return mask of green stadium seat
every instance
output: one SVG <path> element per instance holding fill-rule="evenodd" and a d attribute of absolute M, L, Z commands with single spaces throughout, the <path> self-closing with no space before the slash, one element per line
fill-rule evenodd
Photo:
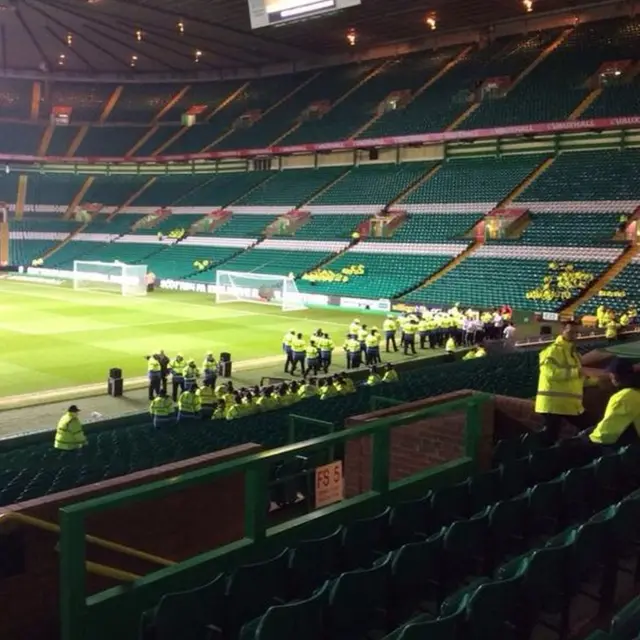
<path fill-rule="evenodd" d="M 250 214 L 234 213 L 228 220 L 224 222 L 210 234 L 198 234 L 201 235 L 211 235 L 223 237 L 238 238 L 257 238 L 261 236 L 269 225 L 276 220 L 276 216 L 272 214 Z"/>
<path fill-rule="evenodd" d="M 268 607 L 284 603 L 289 592 L 287 565 L 288 561 L 289 549 L 284 549 L 281 553 L 266 561 L 253 564 L 240 566 L 230 575 L 227 586 L 226 613 L 226 633 L 232 637 L 239 632 L 243 625 L 263 614 Z"/>
<path fill-rule="evenodd" d="M 432 492 L 431 501 L 431 522 L 435 530 L 459 518 L 466 518 L 469 514 L 469 497 L 467 483 L 459 483 L 457 484 L 436 489 Z"/>
<path fill-rule="evenodd" d="M 637 640 L 639 629 L 640 631 L 640 598 L 635 598 L 614 616 L 611 623 L 611 638 L 615 640 Z"/>
<path fill-rule="evenodd" d="M 489 518 L 487 510 L 468 519 L 454 521 L 448 528 L 444 536 L 443 547 L 445 565 L 444 580 L 447 592 L 451 591 L 466 582 L 469 577 L 483 575 L 488 564 L 487 550 Z"/>
<path fill-rule="evenodd" d="M 186 640 L 212 640 L 222 637 L 222 627 L 225 618 L 226 580 L 224 574 L 219 574 L 216 578 L 207 584 L 192 590 L 168 594 L 162 597 L 156 608 L 143 619 L 143 629 L 142 636 L 143 640 L 172 640 L 179 638 Z"/>
<path fill-rule="evenodd" d="M 349 570 L 370 566 L 376 558 L 383 554 L 388 549 L 388 532 L 387 527 L 389 519 L 390 508 L 388 508 L 374 516 L 357 520 L 344 527 L 342 534 L 342 565 Z"/>
<path fill-rule="evenodd" d="M 321 240 L 350 239 L 353 232 L 357 230 L 360 224 L 369 219 L 370 215 L 357 215 L 343 213 L 343 214 L 313 214 L 308 221 L 304 223 L 302 227 L 295 231 L 293 238 L 297 240 Z"/>
<path fill-rule="evenodd" d="M 487 507 L 495 503 L 500 498 L 499 488 L 501 476 L 501 469 L 493 469 L 470 477 L 467 482 L 467 486 L 470 506 L 469 511 L 472 514 L 479 513 Z"/>
<path fill-rule="evenodd" d="M 410 623 L 402 627 L 394 633 L 386 636 L 384 640 L 422 640 L 427 637 L 430 640 L 457 640 L 464 623 L 465 617 L 463 608 L 460 613 L 448 616 L 422 622 Z"/>
<path fill-rule="evenodd" d="M 523 551 L 527 533 L 526 526 L 528 514 L 529 500 L 527 494 L 522 494 L 513 498 L 496 502 L 489 510 L 488 519 L 488 533 L 490 542 L 488 552 L 489 566 L 494 569 L 506 560 L 505 559 Z"/>
<path fill-rule="evenodd" d="M 9 154 L 25 154 L 36 155 L 43 134 L 46 126 L 33 123 L 19 122 L 5 123 L 0 124 L 0 134 L 2 141 L 2 153 Z M 29 120 L 27 115 L 23 120 Z"/>
<path fill-rule="evenodd" d="M 94 125 L 89 127 L 77 150 L 76 154 L 80 156 L 97 157 L 122 157 L 129 154 L 129 152 L 143 136 L 147 131 L 147 127 L 135 126 L 124 126 Z M 150 115 L 147 111 L 146 115 Z"/>
<path fill-rule="evenodd" d="M 551 246 L 555 245 L 564 246 L 605 246 L 613 242 L 613 237 L 618 227 L 619 213 L 611 212 L 602 213 L 530 213 L 531 221 L 520 237 L 516 239 L 517 244 Z"/>
<path fill-rule="evenodd" d="M 431 499 L 431 492 L 418 499 L 400 502 L 393 506 L 390 513 L 388 529 L 391 544 L 395 547 L 414 542 L 418 539 L 423 539 L 427 534 L 433 532 L 430 523 Z"/>
<path fill-rule="evenodd" d="M 317 206 L 330 207 L 328 206 L 369 205 L 371 213 L 391 202 L 406 189 L 435 166 L 435 162 L 412 162 L 398 165 L 376 164 L 355 166 L 331 187 L 312 200 L 312 209 Z"/>
<path fill-rule="evenodd" d="M 519 637 L 511 622 L 515 617 L 519 601 L 520 586 L 523 580 L 523 574 L 518 574 L 512 577 L 482 585 L 470 596 L 466 604 L 466 624 L 468 640 L 485 640 L 489 638 L 500 638 L 506 640 L 514 640 Z"/>
<path fill-rule="evenodd" d="M 387 594 L 392 554 L 387 554 L 383 560 L 373 568 L 355 570 L 341 575 L 330 585 L 325 620 L 327 636 L 335 640 L 349 640 L 355 637 L 362 637 L 373 631 L 387 631 Z"/>
<path fill-rule="evenodd" d="M 96 176 L 93 182 L 87 191 L 83 200 L 87 202 L 93 202 L 100 203 L 107 206 L 111 205 L 116 206 L 122 205 L 149 180 L 149 176 L 129 175 L 113 175 L 111 176 Z"/>
<path fill-rule="evenodd" d="M 326 597 L 326 589 L 320 589 L 308 598 L 277 606 L 270 607 L 263 616 L 244 625 L 239 636 L 239 640 L 281 640 L 285 638 L 303 638 L 310 640 L 321 640 L 325 639 L 324 630 L 324 613 Z"/>
<path fill-rule="evenodd" d="M 72 201 L 86 180 L 87 176 L 65 173 L 34 173 L 28 175 L 28 183 L 26 197 L 26 202 L 30 205 L 59 205 L 68 206 Z"/>
<path fill-rule="evenodd" d="M 298 597 L 307 597 L 321 583 L 336 576 L 339 566 L 339 557 L 343 533 L 341 527 L 325 537 L 311 540 L 302 540 L 291 550 L 288 563 L 288 567 L 292 592 Z"/>

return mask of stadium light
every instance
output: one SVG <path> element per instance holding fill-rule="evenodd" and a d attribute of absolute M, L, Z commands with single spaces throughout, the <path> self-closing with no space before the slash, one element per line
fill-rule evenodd
<path fill-rule="evenodd" d="M 130 65 L 132 68 L 136 66 L 136 63 L 138 59 L 138 56 L 134 54 L 134 55 L 131 56 Z"/>
<path fill-rule="evenodd" d="M 58 59 L 58 64 L 59 66 L 63 66 L 65 62 L 66 56 L 64 53 L 60 53 Z"/>
<path fill-rule="evenodd" d="M 427 17 L 425 21 L 427 25 L 431 30 L 435 30 L 437 27 L 437 23 L 436 18 L 434 14 L 432 14 Z"/>
<path fill-rule="evenodd" d="M 354 28 L 350 28 L 347 32 L 346 39 L 350 46 L 355 46 L 357 42 L 357 33 L 355 29 Z"/>
<path fill-rule="evenodd" d="M 525 9 L 528 13 L 533 11 L 533 0 L 523 0 L 523 5 Z"/>
<path fill-rule="evenodd" d="M 180 35 L 183 35 L 185 30 L 185 25 L 183 20 L 181 19 L 180 19 L 177 24 L 177 29 Z"/>
<path fill-rule="evenodd" d="M 202 51 L 200 50 L 196 50 L 194 56 L 194 62 L 199 62 L 202 56 Z"/>
<path fill-rule="evenodd" d="M 137 29 L 135 32 L 135 36 L 137 41 L 139 42 L 142 41 L 143 37 L 143 33 L 141 29 Z"/>
<path fill-rule="evenodd" d="M 71 32 L 68 32 L 66 36 L 66 42 L 68 46 L 71 46 L 73 42 L 73 36 Z"/>

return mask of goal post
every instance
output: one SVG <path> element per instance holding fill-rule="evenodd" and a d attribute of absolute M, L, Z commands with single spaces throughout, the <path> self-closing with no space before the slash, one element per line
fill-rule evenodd
<path fill-rule="evenodd" d="M 108 262 L 75 260 L 73 264 L 73 288 L 77 290 L 98 290 L 119 292 L 125 296 L 142 296 L 147 294 L 147 265 L 130 265 L 119 262 Z"/>
<path fill-rule="evenodd" d="M 288 276 L 217 270 L 216 275 L 216 303 L 235 302 L 253 302 L 278 306 L 285 311 L 301 310 L 306 308 L 303 297 L 298 290 L 293 276 Z"/>

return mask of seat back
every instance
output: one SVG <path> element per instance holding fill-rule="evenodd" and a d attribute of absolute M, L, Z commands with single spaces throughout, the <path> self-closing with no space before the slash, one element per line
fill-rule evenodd
<path fill-rule="evenodd" d="M 284 638 L 305 638 L 305 640 L 322 640 L 324 636 L 324 609 L 327 597 L 326 589 L 320 589 L 314 595 L 307 599 L 269 608 L 258 624 L 255 635 L 255 640 L 280 640 Z"/>
<path fill-rule="evenodd" d="M 343 566 L 350 569 L 361 568 L 370 566 L 374 559 L 387 549 L 387 529 L 390 511 L 390 506 L 383 511 L 373 517 L 356 520 L 344 527 L 342 537 L 342 546 Z"/>

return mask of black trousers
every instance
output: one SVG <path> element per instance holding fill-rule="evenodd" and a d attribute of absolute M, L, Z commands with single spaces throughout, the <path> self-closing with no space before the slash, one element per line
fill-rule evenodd
<path fill-rule="evenodd" d="M 415 336 L 411 336 L 408 340 L 405 336 L 404 349 L 404 354 L 408 356 L 410 349 L 413 355 L 417 354 L 416 353 L 415 344 Z"/>
<path fill-rule="evenodd" d="M 179 394 L 185 390 L 185 383 L 184 378 L 172 378 L 172 398 L 175 403 L 178 400 Z"/>
<path fill-rule="evenodd" d="M 574 426 L 579 432 L 585 429 L 589 426 L 585 413 L 578 415 L 569 415 L 548 413 L 543 415 L 543 423 L 544 427 L 542 432 L 545 443 L 549 446 L 555 444 L 558 440 L 563 421 L 565 420 Z"/>
<path fill-rule="evenodd" d="M 392 346 L 394 351 L 398 352 L 398 348 L 396 342 L 395 333 L 387 333 L 386 336 L 386 352 L 390 352 L 390 345 Z"/>
<path fill-rule="evenodd" d="M 154 376 L 149 378 L 149 382 L 148 393 L 149 400 L 153 400 L 156 396 L 160 394 L 162 387 L 162 380 L 160 376 Z"/>

